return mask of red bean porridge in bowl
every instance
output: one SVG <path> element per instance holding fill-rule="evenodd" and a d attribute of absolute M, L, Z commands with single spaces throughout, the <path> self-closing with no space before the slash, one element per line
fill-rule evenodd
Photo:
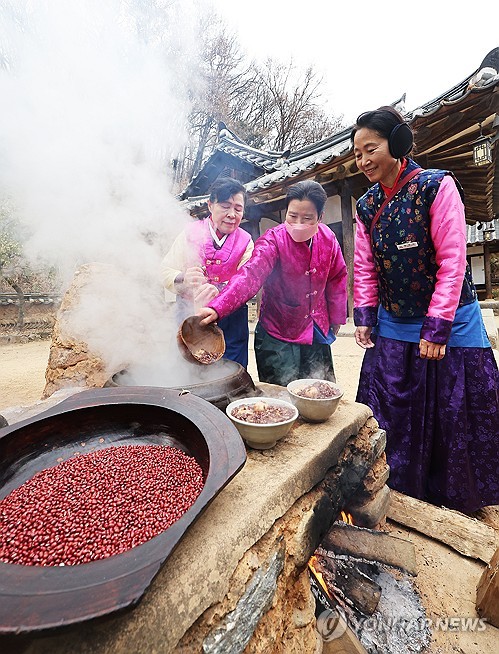
<path fill-rule="evenodd" d="M 326 382 L 321 381 L 317 381 L 312 384 L 294 390 L 294 393 L 302 397 L 313 399 L 328 399 L 337 397 L 341 395 L 341 391 L 337 388 Z"/>
<path fill-rule="evenodd" d="M 287 387 L 291 400 L 298 410 L 302 418 L 310 422 L 322 422 L 330 418 L 337 409 L 340 401 L 343 395 L 343 391 L 338 385 L 333 382 L 317 379 L 300 379 L 289 383 Z"/>
<path fill-rule="evenodd" d="M 276 398 L 259 397 L 261 398 L 246 398 L 237 400 L 228 405 L 226 412 L 249 447 L 257 449 L 267 449 L 273 447 L 277 441 L 287 434 L 298 417 L 298 410 L 289 402 Z"/>
<path fill-rule="evenodd" d="M 246 422 L 261 424 L 273 424 L 283 422 L 290 419 L 294 416 L 294 412 L 291 408 L 279 405 L 269 404 L 263 401 L 252 404 L 243 404 L 235 408 L 232 412 L 232 416 Z"/>

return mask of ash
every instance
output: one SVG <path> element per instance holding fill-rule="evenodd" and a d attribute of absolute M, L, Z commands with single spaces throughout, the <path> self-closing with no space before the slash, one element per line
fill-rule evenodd
<path fill-rule="evenodd" d="M 377 574 L 372 576 L 373 580 L 380 585 L 382 590 L 380 600 L 375 612 L 369 617 L 364 616 L 348 605 L 342 605 L 350 626 L 369 654 L 406 654 L 422 652 L 430 645 L 431 635 L 425 610 L 410 577 L 397 570 L 393 575 L 388 566 L 379 565 Z M 398 580 L 394 575 L 400 576 Z"/>

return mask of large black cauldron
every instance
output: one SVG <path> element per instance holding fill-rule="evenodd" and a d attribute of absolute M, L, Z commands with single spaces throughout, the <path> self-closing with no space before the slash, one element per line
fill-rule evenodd
<path fill-rule="evenodd" d="M 132 371 L 124 370 L 114 375 L 106 386 L 156 386 L 189 392 L 203 399 L 224 411 L 230 402 L 240 398 L 257 396 L 261 393 L 256 389 L 252 379 L 248 372 L 238 363 L 227 359 L 223 359 L 208 366 L 202 366 L 191 364 L 182 364 L 172 376 L 171 370 L 162 373 L 151 365 L 146 365 Z"/>

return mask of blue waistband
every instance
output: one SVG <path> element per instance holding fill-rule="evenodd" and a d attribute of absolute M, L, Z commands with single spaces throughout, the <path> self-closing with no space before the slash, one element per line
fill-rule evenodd
<path fill-rule="evenodd" d="M 317 326 L 315 322 L 313 324 L 313 343 L 331 345 L 336 339 L 336 337 L 331 329 L 329 331 L 327 335 L 324 335 L 321 329 Z"/>
<path fill-rule="evenodd" d="M 489 348 L 490 344 L 483 321 L 479 303 L 476 301 L 458 308 L 455 315 L 450 338 L 447 344 L 450 347 L 466 347 Z M 413 318 L 396 318 L 380 306 L 378 312 L 378 323 L 373 332 L 383 337 L 408 342 L 419 343 L 423 317 Z"/>

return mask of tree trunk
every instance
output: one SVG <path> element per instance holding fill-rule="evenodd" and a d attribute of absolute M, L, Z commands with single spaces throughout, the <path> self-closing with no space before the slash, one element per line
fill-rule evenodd
<path fill-rule="evenodd" d="M 193 179 L 197 174 L 201 168 L 203 161 L 203 157 L 210 130 L 213 124 L 213 120 L 211 116 L 207 116 L 200 135 L 196 156 L 191 173 L 190 178 Z"/>
<path fill-rule="evenodd" d="M 17 326 L 18 329 L 22 329 L 24 325 L 25 311 L 25 299 L 24 294 L 21 288 L 14 280 L 4 277 L 8 284 L 15 290 L 19 300 L 19 304 Z"/>

